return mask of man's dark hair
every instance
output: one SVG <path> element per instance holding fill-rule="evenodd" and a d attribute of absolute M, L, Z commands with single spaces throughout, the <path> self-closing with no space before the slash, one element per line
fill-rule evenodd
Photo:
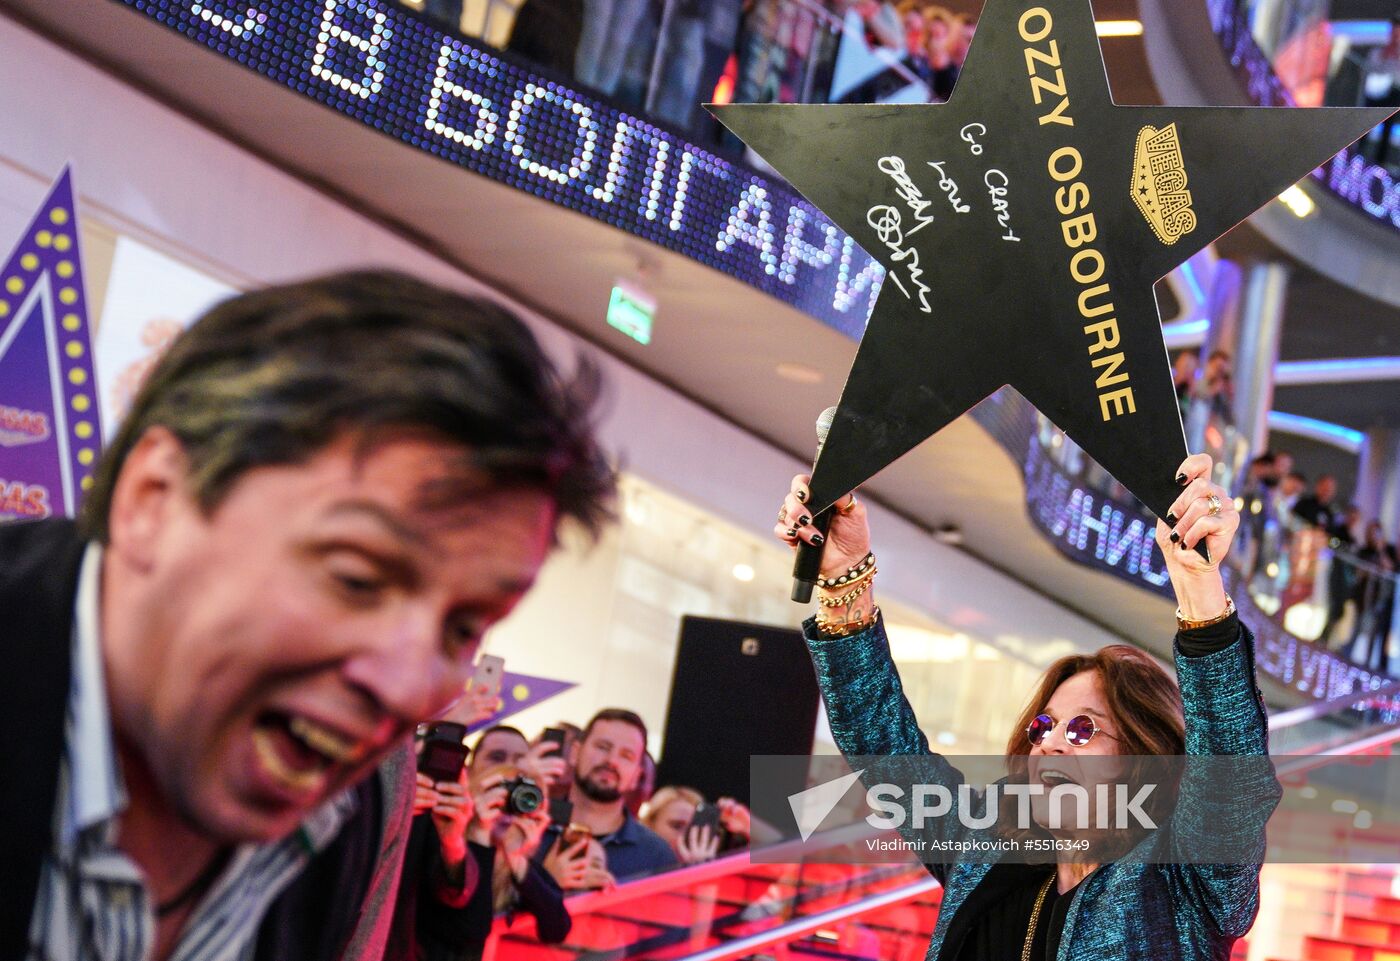
<path fill-rule="evenodd" d="M 1288 472 L 1287 477 L 1295 480 L 1302 484 L 1306 485 L 1307 481 L 1306 475 L 1302 472 L 1297 470 Z"/>
<path fill-rule="evenodd" d="M 636 728 L 641 733 L 644 751 L 646 745 L 648 733 L 645 723 L 639 715 L 632 711 L 620 708 L 606 708 L 595 714 L 585 727 L 580 738 L 580 742 L 586 742 L 596 724 L 602 721 L 613 721 L 622 722 Z"/>
<path fill-rule="evenodd" d="M 337 274 L 236 296 L 215 306 L 182 335 L 154 368 L 106 455 L 84 506 L 83 523 L 87 536 L 106 542 L 112 493 L 124 461 L 139 439 L 152 427 L 166 427 L 184 447 L 192 492 L 203 510 L 211 513 L 242 474 L 258 467 L 303 463 L 347 431 L 367 445 L 391 429 L 417 430 L 464 447 L 492 485 L 541 489 L 554 499 L 560 518 L 572 517 L 594 535 L 610 514 L 616 478 L 593 437 L 592 411 L 601 384 L 597 368 L 581 357 L 575 377 L 566 381 L 522 322 L 505 308 L 386 270 Z"/>
<path fill-rule="evenodd" d="M 512 734 L 518 736 L 528 744 L 528 738 L 517 728 L 510 725 L 498 724 L 489 727 L 480 732 L 472 748 L 473 753 L 480 749 L 486 738 L 493 734 L 502 732 Z"/>

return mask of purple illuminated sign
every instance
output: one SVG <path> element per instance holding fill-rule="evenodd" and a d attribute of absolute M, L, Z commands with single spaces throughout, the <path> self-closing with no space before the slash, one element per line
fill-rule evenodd
<path fill-rule="evenodd" d="M 118 0 L 150 18 L 294 90 L 401 141 L 462 167 L 584 214 L 720 270 L 806 312 L 850 336 L 859 337 L 884 277 L 882 268 L 789 187 L 691 144 L 667 129 L 616 108 L 585 91 L 438 28 L 386 0 Z"/>
<path fill-rule="evenodd" d="M 1170 584 L 1164 561 L 1155 542 L 1155 521 L 1146 511 L 1130 507 L 1084 487 L 1053 462 L 1037 438 L 1032 435 L 1024 466 L 1028 512 L 1032 520 L 1060 551 L 1077 561 L 1110 571 L 1164 595 L 1171 596 Z"/>
<path fill-rule="evenodd" d="M 1330 191 L 1375 219 L 1386 222 L 1400 230 L 1400 182 L 1383 166 L 1368 163 L 1353 147 L 1338 155 L 1329 165 L 1314 172 L 1313 176 L 1328 187 Z"/>
<path fill-rule="evenodd" d="M 71 174 L 63 172 L 0 271 L 0 521 L 74 515 L 83 491 L 92 485 L 102 435 L 96 400 L 91 340 L 81 264 Z"/>
<path fill-rule="evenodd" d="M 502 723 L 506 719 L 576 687 L 577 683 L 505 671 L 502 676 L 500 695 L 501 708 L 491 715 L 472 724 L 471 730 L 482 730 L 490 726 Z"/>

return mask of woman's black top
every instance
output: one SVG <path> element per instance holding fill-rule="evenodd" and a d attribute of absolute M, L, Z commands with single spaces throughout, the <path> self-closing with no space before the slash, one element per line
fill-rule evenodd
<path fill-rule="evenodd" d="M 1018 864 L 1002 863 L 993 867 L 963 907 L 977 910 L 978 902 L 986 905 L 975 918 L 956 956 L 959 961 L 1021 961 L 1034 905 L 1044 884 L 1056 872 L 1053 864 Z M 1039 915 L 1029 957 L 1035 961 L 1055 961 L 1073 891 L 1059 894 L 1057 883 L 1051 882 Z"/>

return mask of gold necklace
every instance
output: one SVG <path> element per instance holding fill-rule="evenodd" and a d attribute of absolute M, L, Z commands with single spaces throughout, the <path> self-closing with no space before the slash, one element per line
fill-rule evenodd
<path fill-rule="evenodd" d="M 1043 884 L 1040 889 L 1031 914 L 1025 941 L 1021 955 L 1021 961 L 1030 961 L 1032 947 L 1038 923 L 1039 916 L 1051 886 L 1056 881 L 1056 874 L 1052 873 Z"/>

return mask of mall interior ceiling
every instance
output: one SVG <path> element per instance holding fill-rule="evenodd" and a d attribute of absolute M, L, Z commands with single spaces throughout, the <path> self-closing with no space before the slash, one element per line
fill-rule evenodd
<path fill-rule="evenodd" d="M 254 153 L 397 232 L 801 460 L 811 456 L 815 414 L 836 401 L 856 344 L 847 337 L 740 281 L 520 190 L 457 169 L 301 97 L 109 0 L 3 0 L 3 4 L 36 29 Z M 1090 596 L 1101 577 L 1025 544 L 1030 530 L 1006 523 L 1008 507 L 1023 519 L 1024 500 L 1018 468 L 1000 448 L 964 418 L 958 426 L 917 449 L 869 484 L 869 494 L 930 532 L 951 522 L 964 530 L 963 549 L 1058 597 Z M 1282 259 L 1292 267 L 1282 353 L 1284 360 L 1399 354 L 1400 311 L 1327 279 L 1244 225 L 1220 242 L 1221 254 L 1239 262 Z M 1279 389 L 1278 404 L 1289 412 L 1332 421 L 1360 430 L 1400 420 L 1393 382 Z M 1119 104 L 1161 104 L 1142 36 L 1102 41 L 1111 88 Z M 656 337 L 644 347 L 603 324 L 603 308 L 618 278 L 637 280 L 659 301 Z M 1286 436 L 1282 444 L 1337 471 L 1354 470 L 1355 457 Z M 1126 627 L 1141 617 L 1131 592 L 1109 602 L 1103 620 Z M 1098 19 L 1135 19 L 1137 0 L 1092 0 Z M 976 2 L 950 0 L 972 13 Z"/>

